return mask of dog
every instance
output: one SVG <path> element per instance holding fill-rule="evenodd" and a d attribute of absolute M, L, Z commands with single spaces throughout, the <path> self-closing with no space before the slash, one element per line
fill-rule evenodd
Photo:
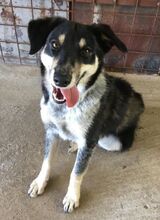
<path fill-rule="evenodd" d="M 30 21 L 28 27 L 28 34 L 31 46 L 30 50 L 30 54 L 34 54 L 41 50 L 40 58 L 41 62 L 42 88 L 43 95 L 40 103 L 41 109 L 41 118 L 44 125 L 45 133 L 45 151 L 43 163 L 39 174 L 31 184 L 28 193 L 31 197 L 35 197 L 43 193 L 50 176 L 52 146 L 59 137 L 64 140 L 68 140 L 75 145 L 70 151 L 77 150 L 76 160 L 71 174 L 67 193 L 63 200 L 64 212 L 71 212 L 79 206 L 81 183 L 86 172 L 91 155 L 95 146 L 99 146 L 109 151 L 123 151 L 129 149 L 133 143 L 135 131 L 141 114 L 144 110 L 144 104 L 141 95 L 135 91 L 127 81 L 108 75 L 105 70 L 103 62 L 104 55 L 115 45 L 121 52 L 127 52 L 127 49 L 123 42 L 119 39 L 108 25 L 104 24 L 95 24 L 87 25 L 73 22 L 61 17 L 47 17 L 45 18 Z"/>

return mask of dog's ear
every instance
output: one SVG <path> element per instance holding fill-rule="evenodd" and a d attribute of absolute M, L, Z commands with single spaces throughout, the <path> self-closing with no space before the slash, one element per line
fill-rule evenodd
<path fill-rule="evenodd" d="M 123 52 L 127 52 L 127 48 L 123 42 L 117 37 L 109 25 L 103 24 L 92 24 L 94 25 L 90 25 L 89 27 L 91 31 L 95 36 L 97 41 L 101 48 L 104 52 L 105 53 L 107 53 L 114 45 L 120 50 Z"/>
<path fill-rule="evenodd" d="M 34 54 L 40 50 L 45 44 L 45 42 L 50 32 L 57 26 L 62 23 L 66 21 L 66 19 L 65 18 L 57 17 L 51 17 L 53 18 L 46 17 L 41 19 L 31 20 L 28 25 L 28 37 L 29 35 L 30 45 L 31 45 L 29 54 Z"/>

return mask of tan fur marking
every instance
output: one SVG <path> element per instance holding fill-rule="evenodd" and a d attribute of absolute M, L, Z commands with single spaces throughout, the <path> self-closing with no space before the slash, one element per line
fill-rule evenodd
<path fill-rule="evenodd" d="M 81 48 L 83 48 L 86 44 L 86 40 L 83 38 L 81 38 L 79 42 L 80 49 Z"/>
<path fill-rule="evenodd" d="M 65 34 L 61 34 L 58 39 L 59 39 L 59 43 L 62 45 L 64 42 L 65 38 Z"/>

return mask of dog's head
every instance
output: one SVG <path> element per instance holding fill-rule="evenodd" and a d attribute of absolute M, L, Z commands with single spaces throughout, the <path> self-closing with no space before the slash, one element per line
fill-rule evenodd
<path fill-rule="evenodd" d="M 104 54 L 108 52 L 114 45 L 123 52 L 127 51 L 126 47 L 123 43 L 114 33 L 108 25 L 102 24 L 98 24 L 86 25 L 73 22 L 67 20 L 59 17 L 53 18 L 47 18 L 34 20 L 30 21 L 28 28 L 28 33 L 31 45 L 30 54 L 33 54 L 37 52 L 42 48 L 41 56 L 41 60 L 47 71 L 50 83 L 52 84 L 54 97 L 56 101 L 60 103 L 66 100 L 69 107 L 74 105 L 78 98 L 78 93 L 77 86 L 90 81 L 91 83 L 91 78 L 95 79 L 99 74 Z M 67 99 L 74 99 L 76 100 L 72 102 Z M 71 93 L 73 98 L 69 97 L 70 95 Z"/>

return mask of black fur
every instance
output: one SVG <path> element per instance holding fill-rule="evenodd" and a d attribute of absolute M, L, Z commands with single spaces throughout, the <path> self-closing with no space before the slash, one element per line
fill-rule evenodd
<path fill-rule="evenodd" d="M 83 148 L 85 149 L 79 149 L 77 155 L 75 164 L 73 169 L 74 169 L 75 174 L 78 175 L 82 174 L 85 171 L 89 161 L 90 156 L 91 158 L 92 152 L 92 148 L 88 147 Z"/>
<path fill-rule="evenodd" d="M 68 22 L 66 19 L 60 17 L 50 18 L 46 17 L 48 18 L 42 19 L 32 20 L 29 22 L 28 29 L 28 34 L 31 45 L 30 54 L 33 54 L 40 50 L 44 45 L 48 36 L 55 28 L 61 24 Z M 103 24 L 94 24 L 90 26 L 86 25 L 86 26 L 76 23 L 72 22 L 72 25 L 70 21 L 71 27 L 71 29 L 76 31 L 77 29 L 79 32 L 79 34 L 83 34 L 86 38 L 87 31 L 86 33 L 86 28 L 95 35 L 96 39 L 104 53 L 108 52 L 114 45 L 123 52 L 127 52 L 127 49 L 123 42 L 116 36 L 112 30 L 109 25 Z M 66 29 L 66 25 L 62 26 L 63 29 Z M 70 39 L 71 41 L 72 37 L 70 34 Z M 51 33 L 51 37 L 53 37 L 52 35 Z"/>
<path fill-rule="evenodd" d="M 43 47 L 50 32 L 57 26 L 63 22 L 64 22 L 67 20 L 62 18 L 56 17 L 58 18 L 51 18 L 39 19 L 30 21 L 29 25 L 28 26 L 28 34 L 31 45 L 31 48 L 29 54 L 34 54 L 38 51 Z"/>
<path fill-rule="evenodd" d="M 90 26 L 89 27 L 89 28 L 93 33 L 96 37 L 97 41 L 99 44 L 104 53 L 107 53 L 114 45 L 120 50 L 123 52 L 127 52 L 127 49 L 123 42 L 116 36 L 112 30 L 109 25 L 103 24 L 94 24 Z"/>
<path fill-rule="evenodd" d="M 99 137 L 107 136 L 113 134 L 119 138 L 122 144 L 122 151 L 126 150 L 130 148 L 132 144 L 134 139 L 135 129 L 136 129 L 140 114 L 144 111 L 144 104 L 141 95 L 133 90 L 129 83 L 124 80 L 107 75 L 106 74 L 107 87 L 106 92 L 102 98 L 100 108 L 95 117 L 87 133 L 86 139 L 87 141 L 87 146 L 91 147 L 91 148 L 95 146 L 98 141 Z M 139 107 L 136 113 L 133 106 L 134 102 L 138 102 Z M 123 120 L 126 120 L 125 124 L 121 127 Z M 134 115 L 132 120 L 130 115 Z M 100 120 L 101 117 L 104 120 Z M 128 110 L 130 113 L 127 114 Z M 132 102 L 130 103 L 131 98 Z M 129 117 L 127 118 L 124 117 Z"/>
<path fill-rule="evenodd" d="M 102 70 L 102 64 L 103 63 L 99 64 L 99 66 L 96 72 L 93 76 L 91 76 L 89 81 L 87 82 L 86 86 L 86 90 L 93 85 L 98 77 Z"/>

